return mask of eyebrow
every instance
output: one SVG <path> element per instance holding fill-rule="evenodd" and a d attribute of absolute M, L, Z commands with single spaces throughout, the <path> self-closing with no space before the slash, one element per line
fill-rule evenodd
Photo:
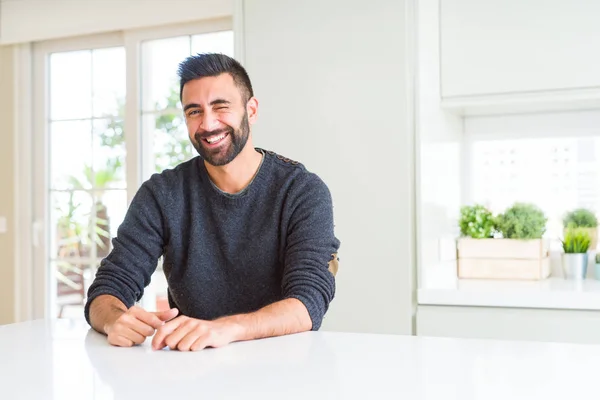
<path fill-rule="evenodd" d="M 208 104 L 212 106 L 219 104 L 228 105 L 232 104 L 231 103 L 231 102 L 227 100 L 223 99 L 215 99 Z M 190 103 L 185 106 L 183 110 L 184 112 L 191 108 L 202 108 L 202 106 L 196 103 Z"/>

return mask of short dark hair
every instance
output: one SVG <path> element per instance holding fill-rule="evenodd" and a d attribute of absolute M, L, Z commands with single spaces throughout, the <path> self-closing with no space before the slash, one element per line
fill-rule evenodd
<path fill-rule="evenodd" d="M 189 81 L 206 77 L 214 77 L 226 73 L 231 75 L 236 85 L 240 88 L 244 102 L 247 102 L 254 95 L 250 79 L 244 67 L 236 60 L 224 54 L 212 53 L 203 53 L 190 56 L 179 64 L 178 73 L 180 80 L 180 100 L 182 100 L 182 93 L 184 85 Z"/>

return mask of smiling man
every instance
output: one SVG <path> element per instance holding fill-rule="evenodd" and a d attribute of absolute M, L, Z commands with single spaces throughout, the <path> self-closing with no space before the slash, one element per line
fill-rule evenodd
<path fill-rule="evenodd" d="M 200 156 L 153 176 L 140 187 L 113 242 L 113 250 L 102 262 L 88 293 L 84 316 L 94 329 L 107 335 L 110 344 L 126 347 L 141 343 L 154 334 L 152 345 L 154 349 L 170 348 L 184 351 L 223 346 L 232 342 L 284 335 L 318 329 L 334 295 L 339 240 L 335 237 L 331 195 L 322 180 L 299 163 L 253 146 L 251 127 L 257 120 L 258 103 L 246 70 L 235 60 L 222 54 L 199 54 L 182 61 L 179 69 L 182 103 L 190 140 Z M 140 299 L 161 256 L 167 281 L 170 310 L 162 312 L 149 312 L 135 305 Z"/>

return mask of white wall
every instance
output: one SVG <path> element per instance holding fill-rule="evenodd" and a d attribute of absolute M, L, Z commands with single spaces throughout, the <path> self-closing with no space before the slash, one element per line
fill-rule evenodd
<path fill-rule="evenodd" d="M 245 0 L 239 9 L 242 17 L 237 20 L 243 28 L 244 59 L 260 102 L 259 120 L 254 135 L 256 144 L 300 161 L 323 178 L 333 194 L 337 235 L 342 243 L 340 251 L 340 270 L 337 276 L 337 294 L 322 329 L 363 332 L 411 334 L 414 305 L 414 184 L 413 171 L 414 143 L 411 106 L 412 98 L 408 75 L 411 58 L 407 46 L 407 1 L 393 0 L 364 1 L 360 0 L 279 0 Z"/>
<path fill-rule="evenodd" d="M 232 16 L 232 0 L 87 0 L 2 0 L 0 4 L 0 44 L 35 41 L 105 32 L 146 27 Z"/>

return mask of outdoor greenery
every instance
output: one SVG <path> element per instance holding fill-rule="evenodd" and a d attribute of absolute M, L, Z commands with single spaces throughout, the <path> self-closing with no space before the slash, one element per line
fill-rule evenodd
<path fill-rule="evenodd" d="M 537 239 L 542 237 L 546 229 L 547 218 L 542 210 L 533 204 L 527 203 L 521 203 L 517 202 L 511 207 L 507 209 L 504 213 L 497 216 L 496 221 L 497 228 L 502 234 L 503 238 L 516 239 Z"/>
<path fill-rule="evenodd" d="M 583 208 L 579 208 L 569 212 L 564 216 L 563 220 L 563 224 L 565 228 L 594 228 L 598 226 L 598 221 L 596 215 L 591 211 L 587 209 Z"/>
<path fill-rule="evenodd" d="M 580 229 L 574 228 L 570 228 L 565 232 L 565 236 L 562 241 L 563 249 L 565 253 L 585 253 L 588 251 L 591 241 L 590 235 L 586 232 Z"/>
<path fill-rule="evenodd" d="M 114 154 L 106 160 L 106 164 L 93 169 L 91 164 L 84 164 L 80 179 L 73 175 L 68 178 L 69 187 L 74 190 L 86 189 L 91 187 L 95 189 L 95 201 L 94 210 L 82 210 L 83 205 L 75 201 L 73 192 L 69 192 L 69 199 L 67 205 L 56 210 L 59 214 L 57 224 L 58 258 L 89 256 L 92 243 L 96 243 L 98 258 L 107 255 L 110 248 L 110 222 L 108 218 L 108 211 L 103 201 L 103 192 L 116 182 L 124 179 L 124 151 L 117 151 L 125 144 L 124 125 L 125 99 L 118 99 L 117 115 L 105 116 L 106 124 L 101 131 L 95 133 L 99 139 L 100 145 L 110 150 L 108 154 Z M 163 133 L 160 148 L 155 148 L 155 172 L 160 172 L 167 168 L 172 167 L 192 157 L 193 149 L 186 134 L 178 134 L 184 123 L 181 112 L 169 113 L 157 114 L 154 128 Z M 166 99 L 155 105 L 156 110 L 179 110 L 179 85 L 173 84 Z M 76 217 L 78 215 L 89 216 L 92 211 L 96 213 L 94 227 Z"/>
<path fill-rule="evenodd" d="M 477 204 L 472 206 L 465 206 L 461 207 L 461 215 L 459 223 L 462 236 L 479 239 L 484 238 L 492 238 L 495 230 L 495 221 L 492 213 L 482 205 Z"/>

